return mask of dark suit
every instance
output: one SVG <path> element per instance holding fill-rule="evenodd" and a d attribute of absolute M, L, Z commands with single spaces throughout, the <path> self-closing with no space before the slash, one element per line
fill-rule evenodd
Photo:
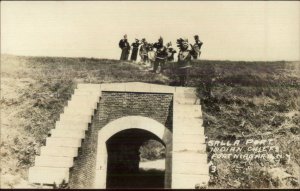
<path fill-rule="evenodd" d="M 136 61 L 137 59 L 138 52 L 138 48 L 140 44 L 137 42 L 133 43 L 132 42 L 132 47 L 133 47 L 132 51 L 131 58 L 132 61 Z"/>
<path fill-rule="evenodd" d="M 122 51 L 121 55 L 120 60 L 128 60 L 128 58 L 130 51 L 130 46 L 127 40 L 128 39 L 121 39 L 119 42 L 119 46 L 122 50 Z"/>

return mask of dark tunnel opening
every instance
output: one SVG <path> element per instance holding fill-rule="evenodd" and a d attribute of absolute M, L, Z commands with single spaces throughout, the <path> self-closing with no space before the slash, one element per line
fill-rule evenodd
<path fill-rule="evenodd" d="M 156 166 L 151 164 L 153 168 L 149 168 L 145 169 L 140 167 L 140 162 L 147 160 L 144 156 L 153 156 L 152 159 L 154 159 L 157 154 L 153 154 L 158 150 L 157 145 L 161 145 L 164 149 L 160 149 L 160 152 L 165 152 L 165 146 L 162 141 L 156 136 L 150 132 L 145 130 L 139 129 L 127 129 L 129 130 L 124 130 L 112 136 L 106 143 L 108 153 L 107 170 L 107 179 L 106 184 L 107 188 L 164 188 L 165 170 L 160 168 L 160 169 L 154 168 Z M 160 160 L 164 157 L 165 153 L 160 153 Z M 156 144 L 152 143 L 156 142 Z"/>

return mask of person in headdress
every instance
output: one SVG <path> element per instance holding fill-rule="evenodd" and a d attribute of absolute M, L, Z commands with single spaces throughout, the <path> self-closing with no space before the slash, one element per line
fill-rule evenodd
<path fill-rule="evenodd" d="M 180 86 L 186 86 L 187 84 L 188 79 L 189 71 L 191 67 L 191 60 L 195 55 L 195 53 L 191 50 L 189 48 L 189 44 L 188 39 L 183 39 L 181 38 L 177 40 L 177 43 L 180 50 L 178 54 L 178 70 L 177 70 L 180 82 Z"/>
<path fill-rule="evenodd" d="M 192 55 L 194 55 L 193 58 L 196 59 L 200 58 L 201 52 L 201 48 L 203 44 L 202 40 L 201 42 L 198 35 L 196 35 L 194 36 L 195 42 L 193 46 L 192 44 L 192 51 L 196 52 Z"/>
<path fill-rule="evenodd" d="M 156 48 L 156 58 L 154 64 L 153 72 L 160 73 L 163 68 L 164 68 L 164 64 L 166 60 L 167 56 L 166 48 L 163 44 L 163 39 L 161 36 L 158 40 L 158 42 L 154 43 L 153 47 Z"/>
<path fill-rule="evenodd" d="M 125 33 L 123 40 L 122 38 L 119 42 L 119 47 L 120 47 L 122 51 L 121 55 L 120 60 L 128 60 L 128 58 L 130 51 L 130 45 L 127 40 L 127 36 Z"/>
<path fill-rule="evenodd" d="M 132 48 L 132 51 L 130 60 L 132 61 L 136 61 L 137 60 L 138 50 L 140 43 L 138 39 L 135 39 L 135 42 L 131 44 Z"/>
<path fill-rule="evenodd" d="M 172 43 L 170 42 L 166 44 L 167 48 L 166 52 L 167 50 L 167 61 L 172 62 L 170 61 L 174 61 L 174 54 L 177 52 L 174 48 L 173 50 Z"/>
<path fill-rule="evenodd" d="M 141 41 L 141 43 L 142 43 L 140 47 L 140 52 L 139 52 L 141 59 L 141 61 L 144 65 L 148 60 L 148 44 L 145 38 L 144 37 Z"/>

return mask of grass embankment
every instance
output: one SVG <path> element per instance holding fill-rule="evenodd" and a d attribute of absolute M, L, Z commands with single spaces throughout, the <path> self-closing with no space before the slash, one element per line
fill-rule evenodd
<path fill-rule="evenodd" d="M 202 61 L 198 62 L 194 62 L 189 81 L 188 86 L 193 86 L 198 88 L 198 94 L 201 99 L 202 109 L 204 117 L 204 124 L 206 135 L 210 139 L 232 140 L 245 138 L 264 139 L 273 138 L 280 149 L 280 153 L 285 157 L 279 161 L 269 160 L 265 161 L 255 160 L 249 163 L 242 160 L 216 159 L 215 162 L 218 168 L 218 174 L 217 179 L 211 182 L 211 187 L 220 188 L 269 188 L 288 187 L 292 188 L 299 187 L 300 173 L 300 107 L 300 62 L 295 62 L 291 63 L 283 62 L 241 62 L 219 61 Z M 170 78 L 176 81 L 176 76 L 174 76 L 174 68 L 170 67 L 166 72 Z M 289 178 L 282 178 L 289 176 Z"/>
<path fill-rule="evenodd" d="M 257 162 L 245 166 L 226 160 L 218 161 L 218 179 L 211 183 L 211 187 L 220 188 L 238 187 L 242 188 L 299 187 L 300 116 L 300 77 L 299 63 L 271 62 L 241 62 L 219 61 L 195 61 L 188 86 L 198 87 L 198 92 L 201 99 L 206 133 L 209 139 L 248 136 L 269 136 L 274 137 L 283 152 L 290 155 L 291 159 L 289 163 L 282 162 L 266 166 L 262 163 Z M 78 58 L 21 57 L 2 55 L 1 62 L 1 178 L 6 181 L 1 181 L 1 187 L 15 187 L 27 179 L 27 169 L 34 164 L 34 155 L 39 152 L 39 147 L 44 144 L 45 139 L 57 120 L 78 82 L 92 83 L 136 81 L 175 85 L 172 81 L 176 80 L 172 66 L 168 66 L 164 74 L 170 78 L 168 80 L 162 76 L 139 70 L 139 68 L 131 64 L 113 60 Z M 288 173 L 294 177 L 283 181 L 272 175 L 267 169 L 279 168 L 279 172 Z M 237 168 L 249 166 L 248 171 L 236 172 Z"/>
<path fill-rule="evenodd" d="M 77 83 L 101 83 L 138 81 L 156 83 L 168 83 L 164 77 L 160 75 L 156 75 L 145 71 L 140 71 L 138 67 L 131 64 L 114 60 L 78 58 L 29 57 L 2 55 L 1 58 L 1 187 L 8 187 L 25 186 L 27 177 L 28 168 L 34 164 L 34 160 L 35 154 L 38 154 L 40 146 L 42 146 L 51 129 L 55 127 L 55 123 L 59 118 L 59 116 L 75 88 Z"/>

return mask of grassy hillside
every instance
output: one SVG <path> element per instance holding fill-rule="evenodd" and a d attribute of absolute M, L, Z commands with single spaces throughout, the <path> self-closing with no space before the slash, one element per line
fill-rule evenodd
<path fill-rule="evenodd" d="M 251 163 L 240 161 L 238 162 L 227 159 L 215 159 L 218 169 L 218 178 L 210 183 L 212 188 L 292 188 L 299 187 L 300 175 L 300 97 L 300 62 L 241 62 L 219 61 L 201 61 L 199 62 L 194 62 L 188 86 L 193 86 L 198 88 L 198 95 L 201 99 L 202 109 L 204 113 L 204 123 L 206 136 L 210 139 L 232 140 L 244 138 L 268 139 L 273 138 L 280 149 L 280 153 L 285 157 L 279 161 L 267 160 L 269 161 L 255 161 Z M 167 71 L 166 71 L 171 80 L 171 84 L 176 84 L 177 79 L 174 75 L 175 69 L 171 64 Z M 286 161 L 290 156 L 290 162 Z M 289 175 L 289 178 L 283 178 Z"/>
<path fill-rule="evenodd" d="M 234 170 L 236 166 L 230 161 L 224 161 L 218 165 L 219 171 L 218 179 L 211 183 L 211 187 L 221 188 L 236 187 L 246 188 L 293 187 L 299 187 L 300 145 L 300 74 L 299 63 L 273 62 L 241 62 L 219 61 L 200 61 L 194 62 L 188 86 L 198 87 L 198 93 L 202 103 L 206 133 L 209 138 L 219 138 L 231 136 L 273 136 L 281 147 L 282 151 L 290 155 L 291 159 L 289 163 L 272 164 L 272 166 L 262 167 L 257 164 L 251 164 L 247 174 L 236 174 Z M 147 72 L 142 70 L 134 64 L 112 60 L 85 58 L 68 58 L 28 57 L 1 55 L 1 180 L 1 187 L 17 187 L 26 183 L 28 168 L 34 164 L 34 155 L 39 152 L 39 147 L 44 144 L 45 139 L 55 123 L 78 82 L 84 82 L 91 83 L 137 81 L 171 85 L 176 85 L 176 77 L 174 73 L 174 64 L 169 64 L 165 72 L 167 77 Z M 291 174 L 293 178 L 286 180 L 277 180 L 267 169 L 279 168 L 280 172 L 285 172 Z"/>

